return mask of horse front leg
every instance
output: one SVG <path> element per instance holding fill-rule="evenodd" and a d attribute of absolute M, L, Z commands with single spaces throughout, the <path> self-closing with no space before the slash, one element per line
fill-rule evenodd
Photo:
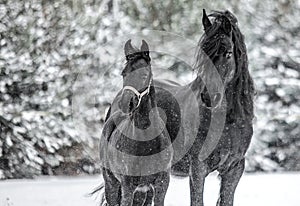
<path fill-rule="evenodd" d="M 168 172 L 161 172 L 161 175 L 155 182 L 154 188 L 151 189 L 154 189 L 154 205 L 157 206 L 164 206 L 164 202 L 167 191 L 169 185 L 170 179 L 170 173 Z M 149 205 L 151 206 L 151 204 Z M 149 206 L 148 204 L 147 206 Z"/>
<path fill-rule="evenodd" d="M 109 169 L 103 168 L 102 167 L 102 172 L 105 183 L 105 199 L 108 206 L 119 206 L 121 201 L 121 187 L 120 183 L 114 175 Z M 101 205 L 105 205 L 103 199 Z"/>
<path fill-rule="evenodd" d="M 204 205 L 203 198 L 204 187 L 205 177 L 206 177 L 208 172 L 207 167 L 207 166 L 204 162 L 199 160 L 198 155 L 194 155 L 196 156 L 191 159 L 190 170 L 190 188 L 191 206 L 202 206 Z"/>
<path fill-rule="evenodd" d="M 134 191 L 135 188 L 130 186 L 131 185 L 126 185 L 122 186 L 122 188 L 121 202 L 120 206 L 132 206 L 133 203 Z"/>
<path fill-rule="evenodd" d="M 217 204 L 217 206 L 233 206 L 234 199 L 234 195 L 236 188 L 243 173 L 245 165 L 245 159 L 243 159 L 240 161 L 231 168 L 227 170 L 220 172 L 221 180 L 221 185 L 219 197 Z"/>

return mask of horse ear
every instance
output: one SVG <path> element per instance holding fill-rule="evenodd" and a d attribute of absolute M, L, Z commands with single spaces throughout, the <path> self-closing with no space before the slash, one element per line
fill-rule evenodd
<path fill-rule="evenodd" d="M 202 23 L 204 27 L 204 31 L 207 31 L 212 25 L 206 13 L 205 9 L 203 9 L 203 12 Z"/>
<path fill-rule="evenodd" d="M 131 39 L 130 39 L 125 43 L 124 50 L 125 56 L 130 55 L 128 54 L 132 54 L 136 52 L 134 48 L 132 47 L 131 43 Z"/>
<path fill-rule="evenodd" d="M 144 40 L 142 40 L 141 51 L 144 52 L 149 52 L 149 47 L 146 41 Z"/>
<path fill-rule="evenodd" d="M 230 34 L 231 30 L 232 32 L 232 27 L 230 22 L 228 18 L 225 17 L 223 23 L 223 28 L 226 34 Z"/>

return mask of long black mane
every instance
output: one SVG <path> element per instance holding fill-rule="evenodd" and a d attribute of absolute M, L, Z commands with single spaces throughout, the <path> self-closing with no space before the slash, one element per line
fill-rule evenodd
<path fill-rule="evenodd" d="M 215 11 L 208 16 L 214 17 L 214 21 L 210 29 L 206 31 L 204 35 L 200 39 L 198 46 L 198 51 L 196 55 L 195 69 L 198 69 L 198 73 L 201 73 L 207 63 L 202 55 L 207 55 L 212 62 L 216 56 L 221 46 L 220 41 L 221 43 L 220 36 L 225 33 L 221 23 L 224 18 L 228 19 L 231 25 L 232 29 L 232 41 L 234 45 L 233 52 L 235 59 L 235 66 L 236 64 L 234 79 L 226 86 L 225 90 L 227 103 L 227 120 L 231 121 L 235 119 L 243 119 L 252 120 L 254 116 L 253 107 L 253 99 L 255 91 L 254 88 L 254 84 L 249 72 L 248 67 L 248 60 L 246 47 L 243 34 L 239 30 L 236 17 L 228 11 L 220 12 L 222 11 Z"/>

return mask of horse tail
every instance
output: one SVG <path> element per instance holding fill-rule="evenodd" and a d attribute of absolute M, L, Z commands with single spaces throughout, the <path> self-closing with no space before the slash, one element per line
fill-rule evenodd
<path fill-rule="evenodd" d="M 96 193 L 101 192 L 104 188 L 104 183 L 101 183 L 99 186 L 94 189 L 93 190 L 93 191 L 89 193 L 89 196 L 95 195 Z"/>
<path fill-rule="evenodd" d="M 99 199 L 101 199 L 100 204 L 100 206 L 106 206 L 106 202 L 104 192 L 105 187 L 104 183 L 101 183 L 99 186 L 94 189 L 93 190 L 92 192 L 88 193 L 87 197 L 88 196 L 90 197 L 97 194 L 99 194 Z"/>

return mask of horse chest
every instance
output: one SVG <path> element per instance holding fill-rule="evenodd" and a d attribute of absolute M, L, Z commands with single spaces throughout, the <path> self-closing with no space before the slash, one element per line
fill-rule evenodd
<path fill-rule="evenodd" d="M 250 141 L 249 135 L 244 135 L 248 133 L 247 132 L 248 128 L 242 127 L 238 127 L 235 125 L 230 124 L 226 124 L 221 138 L 215 149 L 212 153 L 207 159 L 207 163 L 211 171 L 218 169 L 223 168 L 224 165 L 230 166 L 233 163 L 243 158 L 246 151 L 249 145 Z"/>

